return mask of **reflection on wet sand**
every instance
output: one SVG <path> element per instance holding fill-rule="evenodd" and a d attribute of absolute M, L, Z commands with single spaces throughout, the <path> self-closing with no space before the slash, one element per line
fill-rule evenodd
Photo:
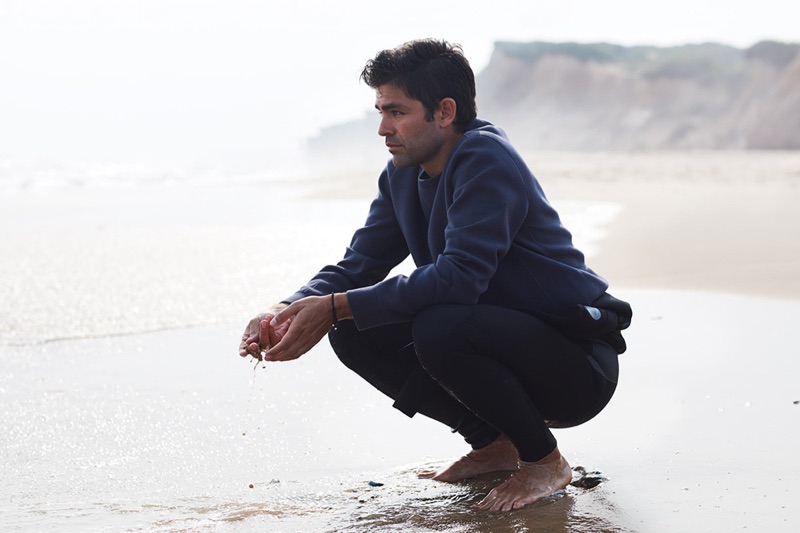
<path fill-rule="evenodd" d="M 319 483 L 335 485 L 325 490 L 294 492 L 293 487 L 284 487 L 276 480 L 255 485 L 263 491 L 263 503 L 229 503 L 208 507 L 193 507 L 187 514 L 196 518 L 166 521 L 158 525 L 166 530 L 192 528 L 206 530 L 224 524 L 241 529 L 277 528 L 282 531 L 348 531 L 484 532 L 490 533 L 538 531 L 615 532 L 634 531 L 623 526 L 625 519 L 608 496 L 605 478 L 599 472 L 588 472 L 582 467 L 573 468 L 574 480 L 570 486 L 551 497 L 517 511 L 505 513 L 479 512 L 471 507 L 507 476 L 501 474 L 487 475 L 469 481 L 453 484 L 417 479 L 416 474 L 421 469 L 436 465 L 418 465 L 390 473 L 379 482 L 351 478 L 335 482 Z"/>

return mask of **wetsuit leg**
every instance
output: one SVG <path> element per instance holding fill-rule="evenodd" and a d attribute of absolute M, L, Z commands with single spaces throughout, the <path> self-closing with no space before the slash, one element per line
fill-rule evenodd
<path fill-rule="evenodd" d="M 440 305 L 424 310 L 414 322 L 412 331 L 418 356 L 424 368 L 439 384 L 479 417 L 509 437 L 516 446 L 523 461 L 537 461 L 555 449 L 556 441 L 546 424 L 545 419 L 572 419 L 591 409 L 602 390 L 597 374 L 589 362 L 586 351 L 542 321 L 530 315 L 505 308 L 483 305 Z"/>
<path fill-rule="evenodd" d="M 411 333 L 411 323 L 393 324 L 359 332 L 352 321 L 343 321 L 328 335 L 331 345 L 340 360 L 349 368 L 390 398 L 397 400 L 413 372 L 423 373 L 413 347 Z M 497 438 L 499 432 L 476 416 L 435 383 L 431 382 L 431 388 L 426 391 L 415 410 L 446 425 L 463 436 L 466 441 L 475 448 L 483 447 Z"/>

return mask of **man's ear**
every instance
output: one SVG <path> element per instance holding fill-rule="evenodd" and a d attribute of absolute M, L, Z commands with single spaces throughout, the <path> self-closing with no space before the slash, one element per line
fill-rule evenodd
<path fill-rule="evenodd" d="M 438 120 L 439 126 L 448 127 L 453 123 L 456 118 L 457 105 L 454 99 L 448 97 L 441 100 L 435 115 Z"/>

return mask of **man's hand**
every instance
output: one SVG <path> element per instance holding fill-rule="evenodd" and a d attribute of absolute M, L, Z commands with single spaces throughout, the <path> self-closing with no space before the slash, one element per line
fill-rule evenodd
<path fill-rule="evenodd" d="M 281 310 L 286 308 L 287 304 L 277 304 L 268 311 L 259 314 L 250 321 L 244 331 L 240 345 L 239 354 L 242 358 L 249 355 L 260 360 L 262 359 L 262 353 L 279 342 L 281 338 L 285 335 L 290 325 L 291 321 L 286 321 L 278 327 L 272 326 L 271 321 Z"/>
<path fill-rule="evenodd" d="M 288 328 L 264 355 L 264 360 L 275 361 L 286 361 L 299 358 L 319 342 L 328 332 L 332 326 L 331 296 L 327 296 L 310 296 L 294 302 L 276 315 L 271 322 L 271 326 L 279 331 L 288 324 Z M 339 295 L 339 297 L 345 297 L 344 293 Z"/>

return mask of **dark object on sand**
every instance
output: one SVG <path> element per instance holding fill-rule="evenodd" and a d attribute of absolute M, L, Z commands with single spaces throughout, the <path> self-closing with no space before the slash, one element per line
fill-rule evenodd
<path fill-rule="evenodd" d="M 573 480 L 570 485 L 578 488 L 587 489 L 593 488 L 608 480 L 602 473 L 598 471 L 586 472 L 585 468 L 581 466 L 573 467 Z"/>

